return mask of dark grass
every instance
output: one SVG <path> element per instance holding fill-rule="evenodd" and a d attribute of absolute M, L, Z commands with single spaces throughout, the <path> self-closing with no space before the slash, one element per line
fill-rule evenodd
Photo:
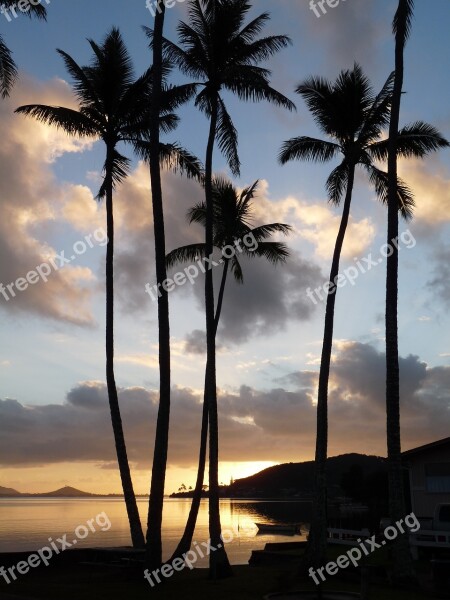
<path fill-rule="evenodd" d="M 37 570 L 28 573 L 9 585 L 0 580 L 0 599 L 6 594 L 20 598 L 43 600 L 121 600 L 125 598 L 133 600 L 142 600 L 150 598 L 157 600 L 193 599 L 202 600 L 260 600 L 266 595 L 272 592 L 292 590 L 314 590 L 316 585 L 307 577 L 294 576 L 291 570 L 279 568 L 239 566 L 234 567 L 234 577 L 216 582 L 208 580 L 206 570 L 199 569 L 177 573 L 163 583 L 153 588 L 146 582 L 139 571 L 91 566 L 60 564 Z M 370 600 L 424 600 L 430 598 L 429 594 L 422 594 L 419 590 L 411 591 L 392 590 L 384 585 L 372 586 Z M 359 592 L 359 583 L 342 580 L 335 576 L 328 581 L 323 589 Z"/>

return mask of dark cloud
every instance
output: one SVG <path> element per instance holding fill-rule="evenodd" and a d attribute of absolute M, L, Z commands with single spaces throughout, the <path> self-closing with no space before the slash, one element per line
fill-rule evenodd
<path fill-rule="evenodd" d="M 450 306 L 450 247 L 446 246 L 436 251 L 434 257 L 435 267 L 433 271 L 432 278 L 427 282 L 427 286 L 434 296 L 440 298 L 445 306 Z"/>
<path fill-rule="evenodd" d="M 206 345 L 205 332 L 201 330 L 194 330 L 187 334 L 185 340 L 185 349 L 187 353 L 193 354 L 197 354 L 204 355 L 206 352 Z"/>
<path fill-rule="evenodd" d="M 66 404 L 27 407 L 14 400 L 0 401 L 0 457 L 3 465 L 41 465 L 69 461 L 94 461 L 104 468 L 115 468 L 115 453 L 105 384 L 96 382 L 81 383 L 69 392 Z M 294 461 L 313 457 L 315 440 L 317 372 L 306 371 L 292 374 L 283 379 L 290 389 L 283 387 L 262 391 L 244 385 L 236 392 L 221 393 L 219 397 L 221 461 Z M 385 455 L 385 355 L 368 344 L 346 342 L 338 344 L 332 366 L 329 400 L 330 455 L 353 451 Z M 403 445 L 405 449 L 447 436 L 450 425 L 450 367 L 429 367 L 413 355 L 400 359 Z M 119 395 L 130 462 L 138 468 L 147 469 L 151 467 L 152 442 L 157 414 L 158 393 L 135 387 L 120 390 Z M 201 396 L 187 388 L 174 388 L 172 395 L 172 417 L 169 460 L 171 466 L 191 466 L 196 464 L 201 416 Z"/>
<path fill-rule="evenodd" d="M 315 46 L 319 45 L 326 53 L 326 61 L 323 65 L 322 73 L 325 68 L 332 77 L 332 69 L 350 68 L 355 61 L 367 67 L 377 67 L 377 52 L 379 47 L 380 39 L 385 36 L 391 36 L 390 28 L 385 25 L 391 21 L 395 10 L 394 4 L 390 3 L 391 11 L 386 0 L 341 0 L 337 6 L 333 8 L 324 3 L 325 15 L 319 7 L 318 11 L 321 16 L 317 17 L 311 8 L 309 0 L 302 0 L 293 4 L 291 0 L 285 0 L 284 5 L 289 12 L 297 15 L 300 20 L 300 26 L 303 32 Z"/>
<path fill-rule="evenodd" d="M 290 320 L 307 321 L 313 314 L 316 307 L 306 295 L 308 287 L 315 288 L 325 279 L 317 264 L 305 261 L 298 252 L 292 252 L 286 262 L 274 266 L 258 256 L 253 259 L 242 259 L 241 263 L 244 275 L 244 284 L 238 284 L 232 276 L 228 278 L 217 338 L 224 343 L 240 343 L 253 337 L 270 335 L 286 328 Z M 194 287 L 199 306 L 204 307 L 203 279 L 199 278 Z M 221 267 L 214 271 L 215 289 L 219 288 L 221 273 Z"/>

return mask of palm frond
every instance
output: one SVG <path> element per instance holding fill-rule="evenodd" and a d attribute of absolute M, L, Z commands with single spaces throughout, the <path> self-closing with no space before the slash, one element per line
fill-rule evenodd
<path fill-rule="evenodd" d="M 224 88 L 237 95 L 241 100 L 254 102 L 267 101 L 275 105 L 291 111 L 295 111 L 296 107 L 294 103 L 283 94 L 271 87 L 263 77 L 253 69 L 244 66 L 240 68 L 238 73 L 233 73 L 233 77 L 225 79 L 223 83 Z"/>
<path fill-rule="evenodd" d="M 289 257 L 290 253 L 287 245 L 281 242 L 259 242 L 258 245 L 253 252 L 245 250 L 245 254 L 249 255 L 253 254 L 257 256 L 265 258 L 268 261 L 273 264 L 276 264 L 280 262 L 285 262 L 288 257 Z"/>
<path fill-rule="evenodd" d="M 181 173 L 185 175 L 189 178 L 194 178 L 200 180 L 203 178 L 203 167 L 201 162 L 196 156 L 186 149 L 176 143 L 160 143 L 160 156 L 161 166 L 166 169 Z"/>
<path fill-rule="evenodd" d="M 290 225 L 281 223 L 274 223 L 270 224 L 267 224 L 256 227 L 250 230 L 252 234 L 258 243 L 264 240 L 274 234 L 279 233 L 286 236 L 290 234 L 294 230 Z"/>
<path fill-rule="evenodd" d="M 39 121 L 56 127 L 62 129 L 70 135 L 93 137 L 99 137 L 101 133 L 92 121 L 80 112 L 64 107 L 58 107 L 35 104 L 36 105 L 24 105 L 17 108 L 14 112 L 34 117 Z"/>
<path fill-rule="evenodd" d="M 393 22 L 393 32 L 396 37 L 399 33 L 403 38 L 403 44 L 409 38 L 412 26 L 413 13 L 414 9 L 414 0 L 400 0 L 397 11 L 396 11 Z"/>
<path fill-rule="evenodd" d="M 98 200 L 103 199 L 106 195 L 109 180 L 112 180 L 113 189 L 124 180 L 128 176 L 130 168 L 131 160 L 119 153 L 115 148 L 111 153 L 111 157 L 106 159 L 103 169 L 105 176 L 104 180 L 97 195 Z"/>
<path fill-rule="evenodd" d="M 244 277 L 241 265 L 236 255 L 230 261 L 231 272 L 232 272 L 237 283 L 242 284 L 244 283 Z"/>
<path fill-rule="evenodd" d="M 365 117 L 363 126 L 358 136 L 359 141 L 363 145 L 368 145 L 372 140 L 380 137 L 383 128 L 389 124 L 390 120 L 390 113 L 395 73 L 396 72 L 392 72 L 387 79 L 381 90 L 370 107 Z"/>
<path fill-rule="evenodd" d="M 345 160 L 333 170 L 329 176 L 326 183 L 326 188 L 329 200 L 333 205 L 339 205 L 343 195 L 347 188 L 349 173 L 349 166 L 346 160 Z"/>
<path fill-rule="evenodd" d="M 189 263 L 193 263 L 205 256 L 205 244 L 201 243 L 197 243 L 180 247 L 170 252 L 166 255 L 166 267 L 170 268 L 178 264 Z"/>
<path fill-rule="evenodd" d="M 88 76 L 88 70 L 82 67 L 67 53 L 61 49 L 57 49 L 58 54 L 63 58 L 66 69 L 72 78 L 73 82 L 73 86 L 77 99 L 81 106 L 95 106 L 100 112 L 102 109 L 98 95 L 93 85 L 93 83 Z"/>
<path fill-rule="evenodd" d="M 0 94 L 2 98 L 8 97 L 18 75 L 17 67 L 12 57 L 12 54 L 10 50 L 4 42 L 2 37 L 0 35 Z"/>
<path fill-rule="evenodd" d="M 288 36 L 282 35 L 274 35 L 272 36 L 265 37 L 248 44 L 240 43 L 238 48 L 237 55 L 238 60 L 243 64 L 252 64 L 256 62 L 268 60 L 270 58 L 279 51 L 293 44 L 291 40 Z"/>
<path fill-rule="evenodd" d="M 237 131 L 226 108 L 225 104 L 219 95 L 217 99 L 218 103 L 217 136 L 217 140 L 219 148 L 226 159 L 231 171 L 235 176 L 239 176 L 240 172 L 240 162 L 238 154 L 238 136 Z"/>
<path fill-rule="evenodd" d="M 370 181 L 374 187 L 377 197 L 383 204 L 387 205 L 388 199 L 388 194 L 389 182 L 387 173 L 370 164 L 363 165 L 368 173 Z M 397 188 L 398 210 L 402 217 L 406 220 L 410 220 L 413 216 L 413 212 L 415 204 L 413 193 L 405 183 L 398 177 Z"/>
<path fill-rule="evenodd" d="M 449 146 L 449 143 L 434 126 L 418 121 L 404 127 L 399 131 L 397 141 L 397 147 L 398 155 L 405 158 L 412 157 L 421 158 L 432 152 Z M 388 139 L 370 145 L 367 149 L 368 153 L 376 160 L 383 161 L 387 160 L 388 154 Z"/>
<path fill-rule="evenodd" d="M 296 93 L 302 96 L 317 125 L 325 132 L 329 135 L 335 136 L 335 118 L 336 114 L 334 100 L 333 88 L 330 82 L 321 77 L 315 77 L 313 76 L 308 78 L 296 87 Z"/>
<path fill-rule="evenodd" d="M 340 150 L 340 146 L 334 143 L 304 136 L 289 139 L 283 143 L 279 156 L 279 160 L 282 165 L 292 160 L 302 160 L 320 162 L 326 162 L 335 157 Z"/>

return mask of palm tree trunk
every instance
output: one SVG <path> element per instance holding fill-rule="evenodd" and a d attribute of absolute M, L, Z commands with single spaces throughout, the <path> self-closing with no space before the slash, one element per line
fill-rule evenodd
<path fill-rule="evenodd" d="M 210 435 L 209 436 L 209 530 L 212 547 L 218 549 L 210 553 L 210 570 L 209 574 L 212 579 L 225 577 L 231 575 L 231 567 L 221 539 L 221 525 L 220 516 L 218 470 L 219 465 L 218 454 L 219 441 L 218 434 L 218 420 L 216 374 L 215 319 L 213 277 L 212 269 L 207 269 L 205 276 L 206 340 L 207 344 L 207 363 L 205 393 L 208 406 Z M 212 100 L 209 136 L 208 140 L 205 164 L 205 192 L 206 214 L 205 239 L 205 255 L 211 258 L 213 250 L 213 208 L 212 185 L 212 164 L 218 113 L 217 97 Z"/>
<path fill-rule="evenodd" d="M 162 527 L 163 507 L 168 447 L 170 416 L 170 389 L 171 379 L 170 356 L 170 334 L 168 293 L 162 289 L 158 300 L 159 362 L 160 376 L 160 398 L 156 429 L 150 495 L 148 517 L 146 566 L 152 570 L 160 567 L 162 563 Z M 161 2 L 155 21 L 153 44 L 153 88 L 150 130 L 150 169 L 154 228 L 156 275 L 158 284 L 164 282 L 167 277 L 165 258 L 165 234 L 160 164 L 160 147 L 159 124 L 160 104 L 162 85 L 162 39 L 165 11 L 165 4 Z"/>
<path fill-rule="evenodd" d="M 389 136 L 388 173 L 388 223 L 387 242 L 393 250 L 387 261 L 386 296 L 386 399 L 388 467 L 389 483 L 389 499 L 390 517 L 393 523 L 405 517 L 405 506 L 403 474 L 401 454 L 399 373 L 398 340 L 398 253 L 397 246 L 391 242 L 398 237 L 397 163 L 397 143 L 404 72 L 404 48 L 406 40 L 406 21 L 408 8 L 406 0 L 399 0 L 398 14 L 404 17 L 399 23 L 396 35 L 395 64 L 395 75 Z M 393 579 L 400 584 L 411 581 L 413 570 L 407 535 L 400 535 L 392 542 L 393 568 Z"/>
<path fill-rule="evenodd" d="M 171 558 L 170 562 L 188 552 L 191 547 L 197 521 L 202 495 L 207 451 L 208 429 L 208 422 L 209 416 L 206 389 L 208 378 L 208 364 L 207 362 L 205 373 L 205 388 L 202 415 L 199 458 L 196 484 L 194 490 L 190 511 L 183 535 L 176 549 Z M 229 261 L 225 260 L 215 317 L 215 335 L 216 335 L 222 307 L 225 287 L 228 271 Z"/>
<path fill-rule="evenodd" d="M 328 444 L 328 387 L 332 349 L 336 292 L 327 294 L 324 334 L 319 377 L 317 412 L 317 428 L 315 462 L 315 498 L 314 509 L 309 538 L 308 553 L 308 560 L 311 566 L 318 568 L 324 565 L 326 560 L 327 540 L 327 484 L 326 467 Z M 350 164 L 348 177 L 346 194 L 340 226 L 335 245 L 329 281 L 336 291 L 334 283 L 339 273 L 339 266 L 341 253 L 349 218 L 354 180 L 355 166 Z"/>
<path fill-rule="evenodd" d="M 107 235 L 108 239 L 106 257 L 106 376 L 109 402 L 114 438 L 120 474 L 129 522 L 133 548 L 144 548 L 144 537 L 131 477 L 124 436 L 114 372 L 114 246 L 113 188 L 111 172 L 106 174 L 108 181 L 106 197 L 107 229 Z M 112 150 L 107 150 L 109 156 Z M 110 164 L 108 158 L 106 164 Z"/>
<path fill-rule="evenodd" d="M 220 318 L 223 302 L 224 294 L 229 266 L 229 260 L 224 258 L 224 266 L 222 276 L 221 283 L 218 296 L 218 300 L 216 310 L 214 326 L 214 333 L 216 338 L 217 330 Z"/>

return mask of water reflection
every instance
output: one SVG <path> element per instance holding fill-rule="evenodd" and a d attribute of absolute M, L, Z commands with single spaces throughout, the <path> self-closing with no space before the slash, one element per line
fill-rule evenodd
<path fill-rule="evenodd" d="M 115 498 L 75 499 L 52 499 L 48 498 L 22 499 L 0 499 L 0 552 L 23 551 L 34 551 L 46 545 L 49 537 L 56 539 L 67 532 L 69 541 L 75 529 L 102 512 L 106 513 L 112 525 L 109 531 L 102 531 L 98 527 L 96 532 L 91 532 L 85 540 L 79 540 L 77 547 L 110 546 L 131 545 L 126 513 L 123 501 Z M 308 523 L 311 515 L 311 503 L 302 501 L 261 501 L 227 500 L 223 499 L 220 504 L 222 527 L 233 532 L 233 541 L 227 544 L 227 549 L 231 562 L 235 564 L 243 564 L 247 562 L 253 550 L 262 549 L 267 542 L 305 539 L 304 534 L 289 538 L 283 535 L 259 534 L 254 522 L 265 523 Z M 186 522 L 190 507 L 190 499 L 167 499 L 164 506 L 163 537 L 164 556 L 169 556 L 175 548 Z M 199 543 L 208 540 L 208 501 L 202 501 L 194 540 Z M 146 524 L 148 504 L 147 499 L 138 499 L 139 510 L 143 524 Z M 201 566 L 207 564 L 205 559 L 197 563 Z"/>

